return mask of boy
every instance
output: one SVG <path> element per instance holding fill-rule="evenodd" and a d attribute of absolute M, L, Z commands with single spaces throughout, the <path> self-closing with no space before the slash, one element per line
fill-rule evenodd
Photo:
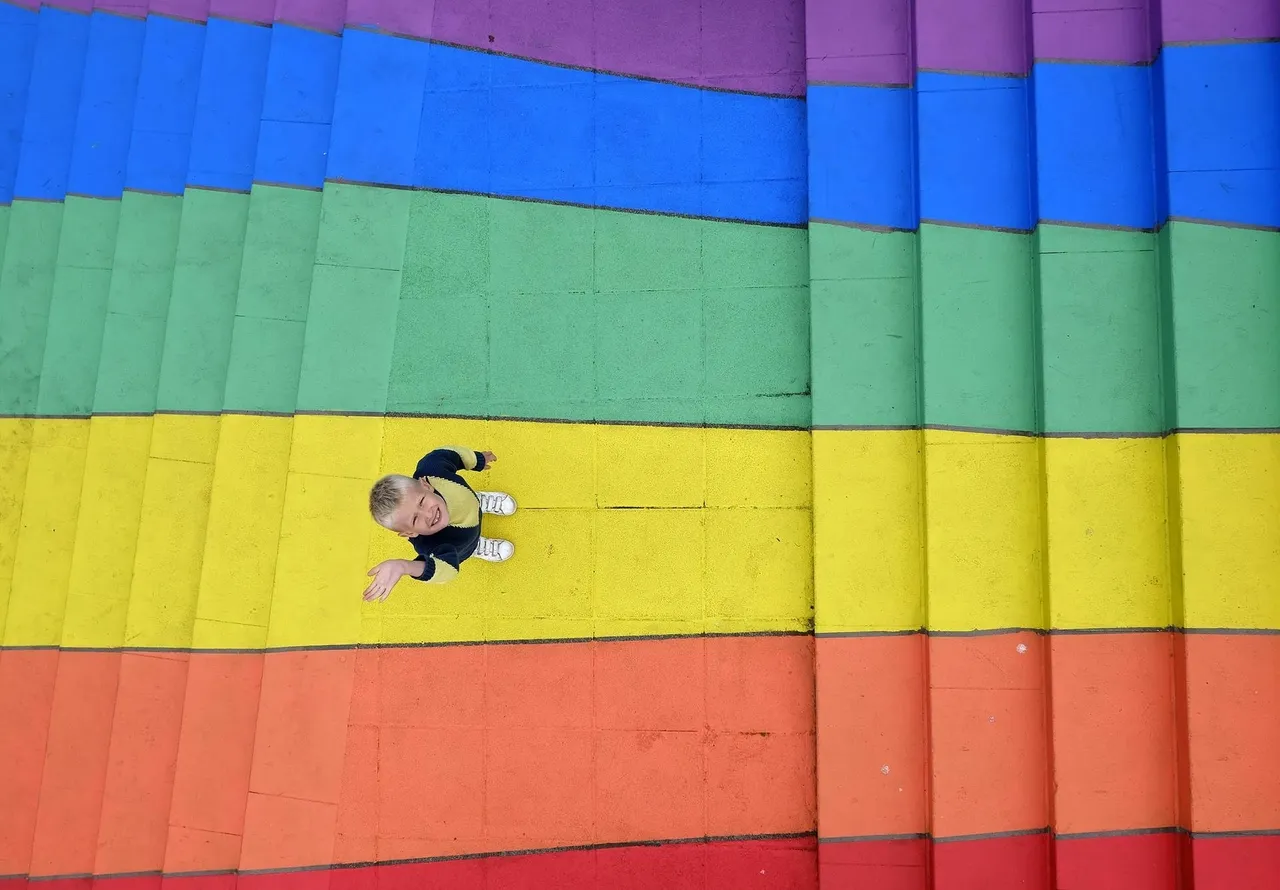
<path fill-rule="evenodd" d="M 413 477 L 389 474 L 376 482 L 370 492 L 369 509 L 375 521 L 410 541 L 418 555 L 414 560 L 392 559 L 380 563 L 367 573 L 374 579 L 362 594 L 367 601 L 384 601 L 400 578 L 406 575 L 425 582 L 445 583 L 457 576 L 462 562 L 474 555 L 489 562 L 502 562 L 514 554 L 512 542 L 481 536 L 481 514 L 512 515 L 517 508 L 514 499 L 506 493 L 473 490 L 459 474 L 460 470 L 483 471 L 498 458 L 491 452 L 476 452 L 466 448 L 447 447 L 434 450 L 419 461 Z"/>

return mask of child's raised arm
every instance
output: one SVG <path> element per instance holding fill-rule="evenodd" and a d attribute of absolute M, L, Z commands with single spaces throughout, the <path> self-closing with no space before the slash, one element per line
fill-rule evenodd
<path fill-rule="evenodd" d="M 489 451 L 478 452 L 468 448 L 451 446 L 434 449 L 419 462 L 419 472 L 415 475 L 434 475 L 433 470 L 457 473 L 463 469 L 473 471 L 484 471 L 497 460 L 496 455 Z"/>
<path fill-rule="evenodd" d="M 363 593 L 363 598 L 367 601 L 384 602 L 401 577 L 407 576 L 428 583 L 447 583 L 457 577 L 459 573 L 458 567 L 444 558 L 438 558 L 434 556 L 420 556 L 414 560 L 398 559 L 386 560 L 373 567 L 367 574 L 373 579 Z"/>

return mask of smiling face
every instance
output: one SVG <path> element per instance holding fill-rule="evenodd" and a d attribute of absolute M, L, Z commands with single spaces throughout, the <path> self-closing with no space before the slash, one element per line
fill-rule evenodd
<path fill-rule="evenodd" d="M 448 507 L 444 499 L 430 484 L 425 478 L 421 478 L 405 493 L 399 505 L 392 514 L 387 526 L 401 536 L 408 538 L 417 536 L 434 534 L 447 526 L 450 519 Z"/>

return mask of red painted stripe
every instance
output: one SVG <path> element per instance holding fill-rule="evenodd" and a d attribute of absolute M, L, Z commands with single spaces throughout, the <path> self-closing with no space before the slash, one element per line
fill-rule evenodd
<path fill-rule="evenodd" d="M 515 855 L 498 855 L 479 858 L 250 875 L 207 875 L 183 877 L 151 875 L 94 880 L 94 890 L 540 890 L 551 887 L 596 888 L 612 890 L 738 890 L 747 886 L 778 890 L 815 890 L 818 881 L 816 840 L 812 837 L 755 840 L 676 843 Z M 41 890 L 81 890 L 91 885 L 87 879 L 41 881 Z M 0 890 L 18 890 L 20 880 L 11 888 L 0 879 Z"/>
<path fill-rule="evenodd" d="M 1191 841 L 1191 869 L 1195 890 L 1236 890 L 1273 886 L 1280 874 L 1280 833 L 1267 835 L 1196 837 Z"/>
<path fill-rule="evenodd" d="M 1040 833 L 937 843 L 933 843 L 933 862 L 934 890 L 990 890 L 994 888 L 1025 888 L 1029 890 L 1049 890 L 1050 850 L 1051 843 L 1048 834 Z"/>
<path fill-rule="evenodd" d="M 1184 833 L 1165 832 L 1161 833 L 1124 835 L 1081 838 L 1058 838 L 1056 844 L 1056 868 L 1059 886 L 1065 890 L 1162 890 L 1182 886 L 1179 878 L 1186 861 L 1189 836 Z"/>
<path fill-rule="evenodd" d="M 822 843 L 819 848 L 819 866 L 822 890 L 860 890 L 864 888 L 879 890 L 927 890 L 929 869 L 929 841 L 923 838 L 911 839 L 864 841 L 836 843 Z"/>
<path fill-rule="evenodd" d="M 982 890 L 993 887 L 1017 887 L 1026 890 L 1166 890 L 1178 886 L 1203 890 L 1231 890 L 1268 886 L 1280 872 L 1280 835 L 1198 836 L 1169 832 L 1052 839 L 1046 834 L 1022 835 L 936 843 L 926 839 L 824 841 L 818 850 L 822 890 Z"/>
<path fill-rule="evenodd" d="M 1024 890 L 1166 890 L 1179 886 L 1204 890 L 1232 890 L 1268 886 L 1280 869 L 1280 835 L 1202 836 L 1192 838 L 1181 831 L 1079 838 L 1024 835 L 933 843 L 927 839 L 829 841 L 817 846 L 813 838 L 677 843 L 515 855 L 264 874 L 55 879 L 40 881 L 41 890 L 268 890 L 526 890 L 560 886 L 654 890 L 658 888 L 728 890 L 752 886 L 798 890 L 940 890 L 977 890 L 992 887 L 1018 887 Z M 24 879 L 0 879 L 0 890 L 26 888 Z M 1055 878 L 1051 879 L 1049 848 L 1053 846 Z"/>

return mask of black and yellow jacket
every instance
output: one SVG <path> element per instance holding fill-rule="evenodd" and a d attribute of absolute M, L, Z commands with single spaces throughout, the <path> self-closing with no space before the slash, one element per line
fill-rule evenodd
<path fill-rule="evenodd" d="M 418 555 L 417 560 L 425 563 L 425 568 L 417 580 L 438 583 L 448 582 L 457 576 L 462 562 L 474 553 L 481 534 L 481 515 L 479 498 L 459 473 L 462 469 L 476 471 L 485 469 L 485 459 L 482 453 L 459 447 L 447 447 L 431 451 L 419 461 L 413 475 L 417 480 L 425 477 L 446 502 L 450 517 L 448 526 L 433 534 L 418 536 L 409 539 Z"/>

